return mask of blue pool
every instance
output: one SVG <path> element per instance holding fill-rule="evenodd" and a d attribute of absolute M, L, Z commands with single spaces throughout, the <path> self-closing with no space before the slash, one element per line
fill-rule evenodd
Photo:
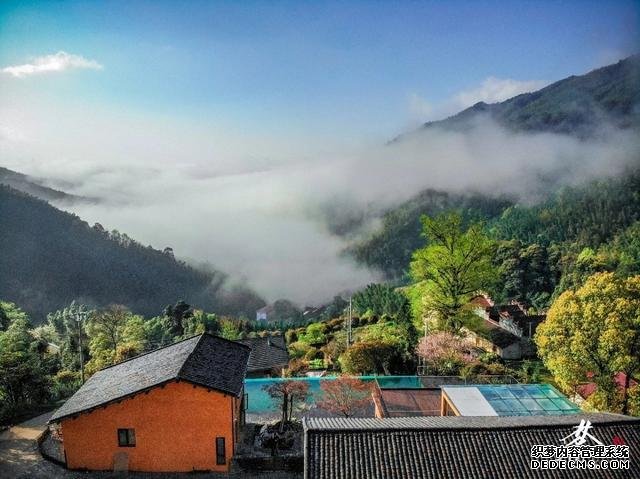
<path fill-rule="evenodd" d="M 457 378 L 448 378 L 442 377 L 438 384 L 431 384 L 425 377 L 411 376 L 358 376 L 362 381 L 376 381 L 381 390 L 389 390 L 434 389 L 446 384 L 451 388 L 477 388 L 500 415 L 574 414 L 580 410 L 552 386 L 544 384 L 501 384 L 497 385 L 475 384 L 460 384 L 461 380 Z M 313 407 L 322 395 L 321 383 L 325 381 L 333 381 L 335 377 L 287 378 L 267 378 L 245 379 L 245 392 L 247 396 L 246 413 L 261 416 L 276 416 L 279 412 L 279 405 L 263 388 L 272 384 L 289 380 L 306 382 L 309 387 L 309 396 L 302 407 L 306 409 Z"/>
<path fill-rule="evenodd" d="M 308 406 L 314 405 L 321 395 L 322 391 L 320 386 L 322 381 L 330 381 L 336 378 L 329 376 L 328 377 L 302 378 L 267 378 L 245 379 L 245 394 L 247 394 L 247 413 L 254 414 L 274 413 L 279 411 L 279 406 L 269 395 L 263 387 L 286 380 L 303 381 L 309 385 L 309 396 L 306 402 Z M 418 377 L 414 376 L 360 376 L 359 379 L 366 381 L 370 381 L 377 380 L 381 389 L 392 389 L 396 388 L 413 389 L 422 387 Z"/>

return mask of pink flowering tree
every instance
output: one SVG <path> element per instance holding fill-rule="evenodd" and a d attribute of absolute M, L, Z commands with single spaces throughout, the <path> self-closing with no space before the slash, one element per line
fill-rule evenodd
<path fill-rule="evenodd" d="M 459 373 L 460 369 L 474 362 L 472 351 L 473 347 L 469 340 L 447 331 L 440 331 L 429 335 L 421 340 L 417 347 L 417 355 L 422 358 L 429 371 L 437 375 L 454 375 Z"/>

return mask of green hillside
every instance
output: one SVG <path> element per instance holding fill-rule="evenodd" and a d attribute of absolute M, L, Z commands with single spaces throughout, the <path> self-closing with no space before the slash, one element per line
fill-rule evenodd
<path fill-rule="evenodd" d="M 93 202 L 98 201 L 95 199 L 74 195 L 55 189 L 45 186 L 37 179 L 21 173 L 2 167 L 0 167 L 0 184 L 9 186 L 21 192 L 29 194 L 46 201 L 51 201 L 69 203 L 80 201 L 85 201 Z"/>
<path fill-rule="evenodd" d="M 447 119 L 425 123 L 422 128 L 440 128 L 450 130 L 464 130 L 470 128 L 474 119 L 481 115 L 488 116 L 504 127 L 517 131 L 553 132 L 588 137 L 597 134 L 603 123 L 620 128 L 640 128 L 640 55 L 634 55 L 615 64 L 604 67 L 579 76 L 572 76 L 554 83 L 535 92 L 522 94 L 500 103 L 488 104 L 481 102 Z M 393 141 L 401 141 L 406 135 L 402 135 Z M 407 135 L 419 134 L 420 130 Z"/>
<path fill-rule="evenodd" d="M 243 315 L 253 317 L 255 310 L 264 305 L 264 301 L 249 290 L 238 290 L 223 294 L 221 286 L 225 278 L 224 273 L 199 271 L 174 258 L 170 251 L 162 252 L 136 242 L 123 233 L 106 231 L 99 225 L 90 226 L 76 216 L 57 209 L 43 201 L 0 184 L 0 262 L 0 298 L 19 304 L 37 320 L 42 320 L 47 313 L 65 307 L 74 299 L 99 308 L 113 303 L 126 305 L 135 312 L 150 316 L 159 314 L 166 305 L 182 299 L 195 306 L 219 313 Z"/>
<path fill-rule="evenodd" d="M 421 236 L 420 216 L 424 214 L 432 216 L 446 210 L 459 210 L 467 220 L 483 220 L 487 230 L 497 243 L 495 262 L 501 273 L 501 279 L 492 292 L 496 299 L 502 301 L 516 299 L 540 308 L 546 307 L 553 296 L 570 286 L 577 284 L 589 273 L 600 271 L 621 271 L 627 274 L 640 270 L 640 234 L 640 169 L 632 169 L 620 177 L 592 181 L 584 185 L 562 189 L 540 204 L 528 206 L 511 204 L 507 201 L 468 197 L 464 200 L 442 193 L 428 192 L 387 213 L 384 218 L 382 228 L 370 237 L 352 246 L 347 252 L 360 262 L 383 271 L 389 280 L 402 283 L 413 252 L 426 242 Z"/>
<path fill-rule="evenodd" d="M 466 220 L 482 220 L 499 216 L 504 210 L 514 204 L 509 198 L 492 198 L 478 194 L 465 195 L 448 193 L 429 189 L 422 192 L 415 197 L 396 208 L 389 211 L 382 217 L 382 227 L 375 233 L 368 238 L 351 246 L 346 252 L 359 262 L 366 265 L 383 271 L 388 279 L 396 281 L 401 280 L 410 260 L 412 253 L 422 245 L 424 241 L 421 236 L 422 228 L 420 221 L 422 214 L 432 216 L 453 209 L 460 211 Z"/>
<path fill-rule="evenodd" d="M 448 210 L 458 210 L 467 221 L 482 220 L 494 239 L 505 242 L 496 260 L 507 276 L 495 292 L 500 299 L 525 298 L 531 303 L 546 305 L 551 294 L 566 284 L 560 277 L 576 266 L 579 255 L 584 248 L 600 249 L 640 219 L 640 167 L 636 164 L 618 178 L 608 178 L 558 190 L 552 185 L 548 194 L 536 205 L 520 205 L 517 198 L 493 198 L 474 193 L 452 194 L 441 191 L 426 190 L 383 215 L 381 229 L 355 243 L 346 251 L 359 262 L 382 271 L 388 279 L 397 283 L 403 282 L 413 252 L 424 244 L 420 219 L 422 215 L 432 216 Z M 421 129 L 396 138 L 393 142 L 402 142 L 408 135 L 418 135 L 427 128 L 438 128 L 461 131 L 471 128 L 478 116 L 489 117 L 501 125 L 515 131 L 551 132 L 585 138 L 605 134 L 609 126 L 625 129 L 640 129 L 640 55 L 635 55 L 619 62 L 593 71 L 584 75 L 566 78 L 535 92 L 520 95 L 500 103 L 489 105 L 480 103 L 444 120 L 426 123 Z M 508 260 L 516 275 L 549 275 L 546 281 L 533 281 L 539 285 L 531 288 L 523 278 L 516 281 L 520 286 L 514 288 L 506 284 L 509 268 L 501 263 Z M 530 259 L 536 264 L 533 272 L 525 273 L 516 263 L 526 264 Z"/>

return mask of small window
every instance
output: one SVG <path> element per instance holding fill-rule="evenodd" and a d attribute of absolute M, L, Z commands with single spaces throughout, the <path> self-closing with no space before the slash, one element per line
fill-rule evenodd
<path fill-rule="evenodd" d="M 121 447 L 133 447 L 136 445 L 135 436 L 135 429 L 118 429 L 118 445 Z"/>
<path fill-rule="evenodd" d="M 223 437 L 216 437 L 216 465 L 226 465 L 226 459 L 225 438 Z"/>

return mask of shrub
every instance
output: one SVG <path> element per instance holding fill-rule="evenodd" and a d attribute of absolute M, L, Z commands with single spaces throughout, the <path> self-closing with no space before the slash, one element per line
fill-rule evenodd
<path fill-rule="evenodd" d="M 313 359 L 309 361 L 309 369 L 315 370 L 324 369 L 324 360 L 319 358 L 315 359 Z"/>
<path fill-rule="evenodd" d="M 339 360 L 342 370 L 349 374 L 384 374 L 389 375 L 397 364 L 402 362 L 402 351 L 398 350 L 398 345 L 393 343 L 373 340 L 358 342 L 353 345 L 344 353 L 340 356 Z"/>
<path fill-rule="evenodd" d="M 287 330 L 285 334 L 285 339 L 287 344 L 291 344 L 297 341 L 298 340 L 298 336 L 295 330 Z"/>
<path fill-rule="evenodd" d="M 288 348 L 290 355 L 293 359 L 305 357 L 306 354 L 312 347 L 308 344 L 301 341 L 296 341 L 298 342 L 291 343 Z"/>
<path fill-rule="evenodd" d="M 325 326 L 321 323 L 312 323 L 307 326 L 306 331 L 304 335 L 300 336 L 299 341 L 312 345 L 324 344 L 326 341 L 325 330 L 324 332 Z"/>
<path fill-rule="evenodd" d="M 284 374 L 285 377 L 293 377 L 304 376 L 304 373 L 307 369 L 307 363 L 301 359 L 294 359 L 290 361 L 287 369 L 285 369 Z"/>
<path fill-rule="evenodd" d="M 327 323 L 331 331 L 334 332 L 338 331 L 342 329 L 344 324 L 344 320 L 341 318 L 337 318 L 331 320 Z"/>
<path fill-rule="evenodd" d="M 304 357 L 307 361 L 311 361 L 317 359 L 323 360 L 324 356 L 324 355 L 322 351 L 314 347 L 310 347 L 308 351 L 306 352 Z"/>
<path fill-rule="evenodd" d="M 471 364 L 474 360 L 471 354 L 472 344 L 466 339 L 445 331 L 441 331 L 432 334 L 421 340 L 417 349 L 417 354 L 422 358 L 429 369 L 438 375 L 455 375 L 459 373 L 462 368 Z"/>
<path fill-rule="evenodd" d="M 52 390 L 52 399 L 57 400 L 69 397 L 81 386 L 81 382 L 80 373 L 78 372 L 67 370 L 61 370 L 53 377 Z"/>

